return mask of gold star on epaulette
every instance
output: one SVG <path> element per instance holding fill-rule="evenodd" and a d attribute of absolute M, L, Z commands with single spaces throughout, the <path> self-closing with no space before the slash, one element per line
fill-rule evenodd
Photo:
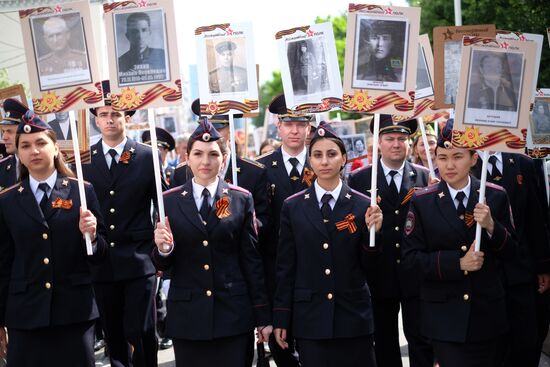
<path fill-rule="evenodd" d="M 228 194 L 228 190 L 229 189 L 226 188 L 222 189 L 223 194 Z"/>
<path fill-rule="evenodd" d="M 299 179 L 300 178 L 296 176 L 292 176 L 289 178 L 293 181 L 295 181 Z"/>
<path fill-rule="evenodd" d="M 309 199 L 310 198 L 310 194 L 308 193 L 309 194 L 305 194 L 304 197 L 305 199 Z"/>
<path fill-rule="evenodd" d="M 66 187 L 67 186 L 68 186 L 69 181 L 64 179 L 62 182 L 62 185 Z"/>
<path fill-rule="evenodd" d="M 188 192 L 186 191 L 184 191 L 180 194 L 185 197 L 186 196 Z"/>
<path fill-rule="evenodd" d="M 277 161 L 272 161 L 272 165 L 273 167 L 277 166 Z"/>
<path fill-rule="evenodd" d="M 18 192 L 21 193 L 24 191 L 24 187 L 22 186 L 21 185 L 18 189 Z"/>
<path fill-rule="evenodd" d="M 444 192 L 440 192 L 438 195 L 440 199 L 444 197 L 445 196 Z"/>
<path fill-rule="evenodd" d="M 133 147 L 129 149 L 130 153 L 134 153 L 135 151 L 135 147 L 134 149 Z"/>
<path fill-rule="evenodd" d="M 348 199 L 351 199 L 351 195 L 348 193 L 344 196 Z"/>
<path fill-rule="evenodd" d="M 92 155 L 96 155 L 98 151 L 95 149 L 92 151 Z"/>
<path fill-rule="evenodd" d="M 236 170 L 237 173 L 240 173 L 241 172 L 241 168 L 239 167 L 237 167 Z"/>
<path fill-rule="evenodd" d="M 497 176 L 493 179 L 498 182 L 499 181 L 503 178 L 501 176 Z"/>

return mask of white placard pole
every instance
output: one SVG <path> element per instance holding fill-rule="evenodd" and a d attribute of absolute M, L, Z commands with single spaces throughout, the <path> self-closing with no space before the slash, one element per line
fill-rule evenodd
<path fill-rule="evenodd" d="M 487 176 L 487 169 L 489 156 L 489 152 L 483 151 L 479 151 L 482 155 L 482 167 L 481 180 L 479 192 L 479 198 L 478 203 L 485 203 L 485 196 Z M 480 251 L 481 239 L 481 230 L 482 230 L 481 226 L 478 222 L 476 225 L 475 244 L 475 251 Z"/>
<path fill-rule="evenodd" d="M 377 204 L 377 187 L 378 165 L 378 160 L 379 130 L 380 114 L 374 114 L 373 139 L 373 148 L 372 161 L 371 170 L 372 168 L 371 177 L 371 188 L 370 192 L 371 202 L 371 207 L 376 206 Z M 374 248 L 375 244 L 375 231 L 376 233 L 375 225 L 370 226 L 370 235 L 369 246 Z"/>
<path fill-rule="evenodd" d="M 462 26 L 462 22 L 461 5 L 461 0 L 454 0 L 454 10 L 455 22 L 455 26 Z"/>
<path fill-rule="evenodd" d="M 424 124 L 422 117 L 419 117 L 418 120 L 419 125 L 421 130 L 422 138 L 423 143 L 426 154 L 431 179 L 435 179 L 436 177 L 431 156 L 430 148 L 428 142 Z"/>
<path fill-rule="evenodd" d="M 159 219 L 161 224 L 165 225 L 165 213 L 163 200 L 162 181 L 161 169 L 160 164 L 155 123 L 154 116 L 154 112 L 151 108 L 148 111 L 148 117 L 153 161 L 156 193 Z M 167 252 L 170 248 L 169 244 L 164 244 L 163 249 Z"/>
<path fill-rule="evenodd" d="M 236 138 L 235 133 L 234 118 L 233 114 L 229 114 L 230 139 L 231 149 L 231 157 L 232 179 L 232 184 L 236 186 L 238 186 L 237 172 L 236 153 L 236 141 L 235 143 Z"/>
<path fill-rule="evenodd" d="M 69 120 L 71 132 L 75 161 L 80 199 L 82 211 L 87 211 L 87 202 L 85 192 L 83 176 L 81 158 L 78 137 L 78 133 L 75 120 L 73 115 Z M 87 231 L 84 235 L 85 235 L 86 251 L 89 256 L 93 255 L 92 246 L 90 235 Z"/>

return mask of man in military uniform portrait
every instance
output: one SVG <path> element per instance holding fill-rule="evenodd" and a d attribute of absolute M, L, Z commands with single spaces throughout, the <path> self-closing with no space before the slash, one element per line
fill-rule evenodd
<path fill-rule="evenodd" d="M 79 14 L 71 14 L 64 16 L 56 16 L 45 19 L 40 29 L 38 21 L 33 20 L 34 33 L 42 33 L 44 42 L 47 48 L 37 46 L 38 66 L 41 88 L 51 88 L 78 84 L 91 81 L 91 78 L 84 40 L 83 30 L 80 26 Z M 62 86 L 57 79 L 51 79 L 46 77 L 60 74 L 67 74 L 67 78 L 64 78 Z M 68 24 L 72 17 L 75 17 L 75 24 L 72 28 Z M 46 50 L 45 52 L 41 53 L 42 50 Z"/>
<path fill-rule="evenodd" d="M 211 93 L 222 93 L 243 92 L 248 90 L 247 72 L 245 68 L 234 65 L 234 52 L 237 48 L 236 42 L 228 41 L 224 41 L 219 43 L 214 47 L 218 55 L 216 64 L 217 68 L 209 72 L 209 85 Z"/>
<path fill-rule="evenodd" d="M 138 82 L 155 81 L 161 81 L 169 79 L 167 66 L 164 49 L 150 47 L 154 39 L 151 27 L 151 16 L 158 16 L 162 17 L 162 12 L 157 10 L 146 12 L 135 12 L 127 16 L 125 36 L 129 44 L 129 50 L 123 54 L 118 59 L 118 68 L 120 83 L 122 85 Z M 126 14 L 121 14 L 116 17 L 116 22 L 126 16 Z M 117 55 L 122 54 L 118 49 L 120 42 L 117 42 Z M 164 40 L 164 32 L 161 37 Z M 117 29 L 121 26 L 117 24 Z M 159 44 L 164 45 L 163 41 Z"/>

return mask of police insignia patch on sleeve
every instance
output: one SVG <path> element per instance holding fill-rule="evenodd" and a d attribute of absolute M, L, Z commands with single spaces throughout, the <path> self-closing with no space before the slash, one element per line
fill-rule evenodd
<path fill-rule="evenodd" d="M 415 214 L 411 211 L 409 211 L 407 215 L 404 229 L 405 233 L 407 236 L 411 234 L 414 229 L 415 225 Z"/>

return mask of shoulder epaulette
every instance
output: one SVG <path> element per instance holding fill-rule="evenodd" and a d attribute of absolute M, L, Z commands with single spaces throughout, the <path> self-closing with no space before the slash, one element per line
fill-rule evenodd
<path fill-rule="evenodd" d="M 411 163 L 411 166 L 421 171 L 429 172 L 429 169 L 421 165 L 413 163 Z"/>
<path fill-rule="evenodd" d="M 239 186 L 234 185 L 232 184 L 228 184 L 229 188 L 232 190 L 233 190 L 249 194 L 252 194 L 249 191 Z"/>
<path fill-rule="evenodd" d="M 353 189 L 351 189 L 351 191 L 353 194 L 366 199 L 371 200 L 369 196 Z"/>
<path fill-rule="evenodd" d="M 11 158 L 12 156 L 13 155 L 9 155 L 5 157 L 0 160 L 0 164 L 1 163 Z"/>
<path fill-rule="evenodd" d="M 184 185 L 180 185 L 180 186 L 175 187 L 163 192 L 163 196 L 166 196 L 175 192 L 176 191 L 180 190 L 183 186 Z"/>
<path fill-rule="evenodd" d="M 486 182 L 486 187 L 488 187 L 501 191 L 506 192 L 505 188 L 501 186 L 490 182 Z"/>
<path fill-rule="evenodd" d="M 144 142 L 135 141 L 136 143 L 145 147 L 150 148 L 152 149 L 151 145 L 143 143 Z"/>
<path fill-rule="evenodd" d="M 439 185 L 438 184 L 434 184 L 426 187 L 415 188 L 415 196 L 420 196 L 435 192 L 436 191 L 437 191 Z"/>
<path fill-rule="evenodd" d="M 285 201 L 287 201 L 300 196 L 304 194 L 308 189 L 304 189 L 304 190 L 298 192 L 286 198 Z"/>
<path fill-rule="evenodd" d="M 367 169 L 371 168 L 372 166 L 373 165 L 369 164 L 365 166 L 357 169 L 351 172 L 350 175 L 352 176 L 359 173 L 360 172 L 362 172 L 366 170 Z"/>
<path fill-rule="evenodd" d="M 274 150 L 269 152 L 268 152 L 256 157 L 255 158 L 256 161 L 263 158 L 268 156 L 274 153 L 276 151 Z"/>
<path fill-rule="evenodd" d="M 247 158 L 241 158 L 242 161 L 259 168 L 265 168 L 265 165 L 261 163 L 251 159 Z"/>
<path fill-rule="evenodd" d="M 78 182 L 78 179 L 74 177 L 66 177 L 67 179 Z M 89 185 L 91 185 L 91 183 L 85 180 L 84 179 L 84 184 Z"/>
<path fill-rule="evenodd" d="M 20 183 L 16 183 L 18 184 L 15 184 L 9 187 L 4 189 L 1 192 L 0 190 L 0 195 L 2 195 L 14 189 L 15 188 L 20 186 Z"/>
<path fill-rule="evenodd" d="M 179 163 L 176 167 L 176 169 L 186 166 L 187 166 L 187 162 L 186 161 L 184 162 Z"/>

